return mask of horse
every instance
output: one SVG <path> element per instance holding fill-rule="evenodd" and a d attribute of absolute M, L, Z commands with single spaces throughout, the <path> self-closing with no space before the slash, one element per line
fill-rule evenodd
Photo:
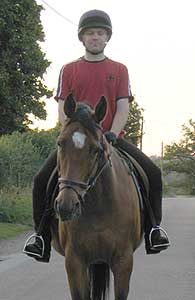
<path fill-rule="evenodd" d="M 130 279 L 133 267 L 133 252 L 140 246 L 142 239 L 142 232 L 139 199 L 135 184 L 127 166 L 121 158 L 117 150 L 107 141 L 100 125 L 106 114 L 107 108 L 107 101 L 103 95 L 93 110 L 88 104 L 76 102 L 70 94 L 64 103 L 64 110 L 67 120 L 57 140 L 58 150 L 57 158 L 59 179 L 59 189 L 54 204 L 55 211 L 58 218 L 58 226 L 53 226 L 53 232 L 54 248 L 65 257 L 65 263 L 72 300 L 105 300 L 109 296 L 110 270 L 113 274 L 115 300 L 126 300 L 129 292 Z"/>

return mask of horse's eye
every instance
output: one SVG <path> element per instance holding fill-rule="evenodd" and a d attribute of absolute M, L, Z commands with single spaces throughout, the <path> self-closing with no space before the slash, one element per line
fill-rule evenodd
<path fill-rule="evenodd" d="M 57 146 L 61 147 L 62 144 L 61 141 L 58 140 L 57 142 Z"/>
<path fill-rule="evenodd" d="M 61 140 L 58 140 L 57 143 L 58 146 L 61 147 L 65 144 L 65 142 Z"/>

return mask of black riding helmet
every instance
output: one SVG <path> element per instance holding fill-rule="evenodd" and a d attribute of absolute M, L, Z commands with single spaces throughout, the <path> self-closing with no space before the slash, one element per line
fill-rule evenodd
<path fill-rule="evenodd" d="M 80 41 L 82 41 L 82 40 L 81 36 L 84 30 L 89 28 L 96 27 L 101 27 L 107 30 L 109 38 L 108 37 L 108 41 L 111 37 L 112 33 L 112 25 L 111 20 L 108 14 L 103 11 L 99 10 L 91 10 L 86 12 L 81 16 L 78 27 L 78 36 Z"/>

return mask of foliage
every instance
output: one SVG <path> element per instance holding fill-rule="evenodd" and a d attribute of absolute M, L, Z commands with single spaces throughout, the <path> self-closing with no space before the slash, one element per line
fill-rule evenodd
<path fill-rule="evenodd" d="M 23 189 L 15 187 L 9 187 L 9 189 L 5 188 L 1 189 L 0 198 L 0 222 L 16 223 L 23 224 L 32 225 L 32 216 L 31 195 L 31 189 L 29 188 L 23 188 Z"/>
<path fill-rule="evenodd" d="M 41 166 L 49 154 L 55 147 L 56 140 L 58 133 L 58 129 L 53 129 L 49 131 L 31 131 L 24 133 L 14 132 L 13 134 L 9 135 L 2 136 L 0 139 L 0 186 L 20 186 L 22 187 L 31 184 L 33 177 Z"/>
<path fill-rule="evenodd" d="M 130 107 L 128 119 L 127 123 L 125 127 L 125 131 L 126 131 L 125 137 L 126 139 L 131 141 L 133 144 L 137 145 L 141 143 L 142 142 L 143 128 L 143 109 L 139 107 L 138 103 L 134 100 L 130 105 Z"/>
<path fill-rule="evenodd" d="M 163 176 L 163 194 L 170 197 L 180 195 L 191 195 L 192 193 L 192 188 L 191 184 L 188 179 L 188 177 L 187 175 L 183 173 L 180 173 L 173 171 Z"/>
<path fill-rule="evenodd" d="M 38 131 L 38 129 L 35 130 L 30 133 L 28 133 L 28 135 L 30 134 L 32 145 L 35 146 L 38 151 L 41 158 L 41 160 L 45 160 L 54 149 L 55 149 L 57 137 L 59 134 L 59 129 L 57 125 L 55 128 L 46 131 L 44 130 Z"/>
<path fill-rule="evenodd" d="M 12 134 L 0 137 L 0 222 L 7 222 L 25 224 L 32 224 L 31 190 L 31 184 L 34 176 L 49 154 L 55 147 L 57 137 L 59 130 L 58 126 L 54 129 L 47 131 L 43 130 L 39 132 L 37 130 L 24 133 L 15 132 Z"/>
<path fill-rule="evenodd" d="M 183 138 L 178 142 L 180 143 L 174 143 L 171 145 L 167 145 L 165 148 L 165 155 L 164 157 L 166 161 L 165 164 L 164 168 L 167 172 L 174 171 L 187 174 L 188 178 L 188 182 L 191 186 L 191 192 L 194 193 L 195 191 L 195 187 L 194 189 L 195 183 L 195 155 L 194 157 L 195 149 L 195 122 L 190 119 L 188 125 L 183 124 L 182 128 L 183 134 Z"/>
<path fill-rule="evenodd" d="M 41 51 L 40 44 L 44 39 L 44 35 L 40 19 L 41 6 L 37 4 L 35 0 L 1 0 L 0 5 L 0 112 L 1 116 L 0 123 L 0 135 L 12 132 L 16 130 L 22 132 L 26 130 L 31 122 L 28 115 L 31 114 L 41 119 L 46 119 L 46 112 L 44 108 L 45 104 L 41 99 L 43 96 L 50 97 L 52 94 L 43 83 L 43 75 L 50 63 L 45 57 L 45 54 Z"/>
<path fill-rule="evenodd" d="M 41 157 L 36 147 L 32 144 L 30 135 L 26 134 L 23 134 L 16 132 L 11 135 L 7 135 L 0 138 L 0 184 L 1 186 L 5 184 L 10 185 L 22 186 L 30 183 L 32 180 L 33 175 L 37 170 L 40 166 L 41 161 Z"/>

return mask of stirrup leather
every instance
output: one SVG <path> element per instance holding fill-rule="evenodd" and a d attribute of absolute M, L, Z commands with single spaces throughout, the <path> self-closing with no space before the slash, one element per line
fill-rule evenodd
<path fill-rule="evenodd" d="M 39 258 L 43 258 L 45 249 L 45 244 L 44 240 L 42 236 L 36 233 L 33 233 L 27 240 L 25 244 L 23 249 L 23 253 L 27 254 L 34 257 L 35 256 Z M 42 251 L 41 255 L 27 250 L 25 250 L 27 246 L 36 242 L 36 239 L 39 239 L 41 241 L 41 245 Z"/>
<path fill-rule="evenodd" d="M 167 233 L 163 228 L 159 226 L 156 226 L 152 228 L 150 232 L 149 237 L 150 249 L 152 250 L 156 250 L 165 249 L 170 246 L 169 238 L 168 237 Z M 155 231 L 160 231 L 167 240 L 168 242 L 166 243 L 155 245 L 152 243 L 152 237 Z"/>

